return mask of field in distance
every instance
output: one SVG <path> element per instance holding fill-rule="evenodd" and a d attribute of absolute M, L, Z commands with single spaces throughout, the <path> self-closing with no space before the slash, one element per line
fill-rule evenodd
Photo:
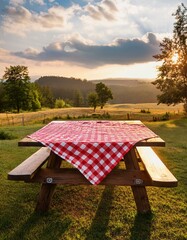
<path fill-rule="evenodd" d="M 154 116 L 158 117 L 164 114 L 168 113 L 173 116 L 183 115 L 183 105 L 181 104 L 174 106 L 169 106 L 162 104 L 158 105 L 155 103 L 146 103 L 142 104 L 107 104 L 103 109 L 97 108 L 94 113 L 93 108 L 83 107 L 78 107 L 55 109 L 45 109 L 35 112 L 23 112 L 18 114 L 16 113 L 0 113 L 0 126 L 15 125 L 25 125 L 33 123 L 40 122 L 46 123 L 48 121 L 52 120 L 65 119 L 65 120 L 86 118 L 94 115 L 103 116 L 103 120 L 106 114 L 110 115 L 110 120 L 124 120 L 129 118 L 129 115 L 131 120 L 135 120 L 138 119 L 144 121 L 148 121 L 152 120 Z"/>
<path fill-rule="evenodd" d="M 138 103 L 136 104 L 117 104 L 107 105 L 105 106 L 105 110 L 110 111 L 115 113 L 124 111 L 127 112 L 139 113 L 142 110 L 150 111 L 150 113 L 155 114 L 163 114 L 167 112 L 172 113 L 170 114 L 177 113 L 182 113 L 183 111 L 183 104 L 180 104 L 173 106 L 174 105 L 168 106 L 164 104 L 150 103 Z"/>

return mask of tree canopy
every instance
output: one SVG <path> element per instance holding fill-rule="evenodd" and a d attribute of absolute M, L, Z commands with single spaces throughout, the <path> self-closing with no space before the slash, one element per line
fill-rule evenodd
<path fill-rule="evenodd" d="M 101 107 L 101 109 L 102 109 L 109 99 L 113 99 L 113 96 L 111 91 L 104 83 L 100 82 L 101 83 L 97 83 L 96 86 L 95 90 L 98 96 L 98 102 Z"/>
<path fill-rule="evenodd" d="M 159 72 L 157 78 L 153 83 L 162 92 L 158 97 L 158 103 L 163 103 L 169 105 L 173 104 L 184 103 L 185 111 L 187 111 L 187 9 L 184 4 L 181 4 L 173 15 L 175 18 L 173 33 L 173 38 L 164 38 L 160 45 L 160 53 L 154 56 L 158 61 L 162 61 L 162 65 L 157 68 Z"/>
<path fill-rule="evenodd" d="M 3 77 L 4 83 L 3 81 L 5 90 L 8 100 L 10 106 L 15 109 L 16 109 L 18 113 L 22 107 L 23 110 L 28 104 L 29 95 L 30 87 L 30 78 L 28 74 L 28 70 L 27 67 L 18 65 L 19 66 L 10 66 L 8 69 L 7 66 Z"/>
<path fill-rule="evenodd" d="M 94 113 L 95 111 L 95 110 L 98 105 L 98 96 L 96 92 L 90 92 L 88 95 L 88 105 L 94 108 Z"/>
<path fill-rule="evenodd" d="M 21 109 L 26 110 L 35 110 L 41 107 L 41 105 L 38 98 L 38 93 L 36 88 L 32 83 L 31 85 L 30 78 L 28 72 L 28 68 L 25 66 L 16 65 L 18 66 L 14 66 L 6 67 L 5 72 L 3 76 L 4 98 L 6 102 L 7 106 L 7 109 L 12 110 L 16 109 L 18 113 L 19 113 Z"/>

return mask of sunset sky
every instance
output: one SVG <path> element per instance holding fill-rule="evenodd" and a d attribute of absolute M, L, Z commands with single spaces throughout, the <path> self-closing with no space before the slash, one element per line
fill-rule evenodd
<path fill-rule="evenodd" d="M 0 79 L 4 73 L 6 67 L 13 65 L 23 65 L 28 66 L 30 76 L 34 80 L 41 76 L 51 75 L 56 76 L 76 77 L 84 79 L 97 79 L 121 77 L 134 78 L 155 78 L 157 74 L 156 69 L 157 64 L 152 56 L 159 53 L 159 43 L 163 38 L 172 36 L 174 18 L 172 15 L 181 3 L 181 1 L 175 0 L 70 0 L 0 0 Z M 186 6 L 187 0 L 182 1 Z"/>

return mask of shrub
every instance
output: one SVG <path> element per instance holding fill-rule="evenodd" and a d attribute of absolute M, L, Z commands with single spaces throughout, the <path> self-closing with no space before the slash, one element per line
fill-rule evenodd
<path fill-rule="evenodd" d="M 0 131 L 0 140 L 9 140 L 17 138 L 13 135 L 3 131 Z"/>
<path fill-rule="evenodd" d="M 147 110 L 143 109 L 142 108 L 140 112 L 143 113 L 150 113 L 149 109 Z"/>
<path fill-rule="evenodd" d="M 67 120 L 71 120 L 72 118 L 68 113 L 66 117 Z"/>
<path fill-rule="evenodd" d="M 170 119 L 170 115 L 167 111 L 161 118 L 162 121 L 165 121 Z"/>
<path fill-rule="evenodd" d="M 157 117 L 153 116 L 153 121 L 166 121 L 170 119 L 170 114 L 171 113 L 167 112 L 165 114 L 160 117 Z"/>
<path fill-rule="evenodd" d="M 55 104 L 55 108 L 64 108 L 65 106 L 65 101 L 62 99 L 56 99 Z"/>
<path fill-rule="evenodd" d="M 102 118 L 105 119 L 110 119 L 111 117 L 109 113 L 107 112 L 105 113 L 103 113 Z"/>

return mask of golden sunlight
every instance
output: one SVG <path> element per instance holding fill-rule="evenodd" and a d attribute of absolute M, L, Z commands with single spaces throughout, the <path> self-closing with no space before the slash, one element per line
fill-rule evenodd
<path fill-rule="evenodd" d="M 179 58 L 179 57 L 178 53 L 174 53 L 176 54 L 173 54 L 171 60 L 172 58 L 172 61 L 174 64 L 177 63 L 177 62 Z"/>

